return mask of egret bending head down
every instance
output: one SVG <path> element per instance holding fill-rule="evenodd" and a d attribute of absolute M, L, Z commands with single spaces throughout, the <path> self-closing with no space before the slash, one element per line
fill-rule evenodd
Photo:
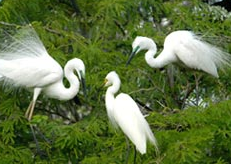
<path fill-rule="evenodd" d="M 18 39 L 12 36 L 8 36 L 8 38 L 5 38 L 5 42 L 0 43 L 5 48 L 0 50 L 0 80 L 5 82 L 14 86 L 20 86 L 28 88 L 32 88 L 34 92 L 32 100 L 25 115 L 30 120 L 31 120 L 35 104 L 37 99 L 41 92 L 42 92 L 49 97 L 61 100 L 67 100 L 71 99 L 78 93 L 80 84 L 79 80 L 81 80 L 84 90 L 84 94 L 86 94 L 85 87 L 85 82 L 84 78 L 85 74 L 85 67 L 83 61 L 79 59 L 75 58 L 67 62 L 63 70 L 59 64 L 49 55 L 40 39 L 37 34 L 31 26 L 27 27 L 18 31 L 16 36 L 20 36 Z M 70 88 L 66 88 L 63 83 L 63 78 L 66 77 L 70 84 Z M 75 70 L 78 74 L 78 78 L 74 73 Z"/>
<path fill-rule="evenodd" d="M 161 53 L 155 58 L 154 58 L 156 54 L 157 50 L 155 42 L 149 38 L 140 36 L 136 37 L 132 45 L 132 52 L 126 64 L 127 65 L 130 63 L 135 54 L 142 50 L 148 50 L 145 55 L 145 59 L 149 66 L 156 68 L 160 68 L 171 63 L 182 63 L 189 68 L 203 71 L 215 77 L 219 77 L 218 76 L 217 68 L 219 67 L 230 66 L 230 54 L 224 52 L 218 48 L 208 43 L 203 41 L 191 31 L 179 30 L 180 31 L 175 31 L 171 33 L 165 38 L 164 47 Z"/>
<path fill-rule="evenodd" d="M 124 133 L 132 142 L 136 147 L 136 148 L 141 154 L 145 154 L 146 152 L 146 143 L 148 139 L 155 147 L 157 152 L 158 152 L 157 142 L 149 126 L 147 121 L 145 119 L 136 103 L 128 94 L 122 93 L 121 93 L 115 97 L 113 96 L 119 91 L 120 85 L 120 79 L 116 72 L 114 71 L 113 71 L 109 73 L 108 74 L 105 79 L 105 86 L 109 86 L 106 92 L 105 100 L 107 112 L 109 119 L 115 127 L 119 126 Z"/>

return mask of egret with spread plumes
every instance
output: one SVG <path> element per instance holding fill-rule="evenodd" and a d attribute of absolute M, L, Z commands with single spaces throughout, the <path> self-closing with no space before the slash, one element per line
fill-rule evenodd
<path fill-rule="evenodd" d="M 183 30 L 178 30 L 180 31 L 175 31 L 169 34 L 165 39 L 163 50 L 155 59 L 157 48 L 155 42 L 150 38 L 140 36 L 136 37 L 132 45 L 132 52 L 126 64 L 128 65 L 131 61 L 135 54 L 142 50 L 148 50 L 145 55 L 145 59 L 148 65 L 154 68 L 160 68 L 165 66 L 171 63 L 180 63 L 184 65 L 189 68 L 203 71 L 215 77 L 219 77 L 217 70 L 218 67 L 222 68 L 225 66 L 230 66 L 230 54 L 229 54 L 214 46 L 204 41 L 198 36 L 193 33 L 194 32 Z"/>
<path fill-rule="evenodd" d="M 26 112 L 26 116 L 29 121 L 31 120 L 35 104 L 37 99 L 42 91 L 48 97 L 60 100 L 68 100 L 73 98 L 79 91 L 80 84 L 79 80 L 81 80 L 82 86 L 84 90 L 84 94 L 86 93 L 85 88 L 85 66 L 82 60 L 77 58 L 72 59 L 67 62 L 63 70 L 59 64 L 49 55 L 34 29 L 30 26 L 23 29 L 18 30 L 14 36 L 8 35 L 4 38 L 4 42 L 0 43 L 1 48 L 0 51 L 0 80 L 10 85 L 15 86 L 21 86 L 33 90 L 33 98 Z M 63 81 L 64 76 L 70 84 L 69 88 L 65 88 Z M 75 76 L 75 70 L 78 73 Z"/>
<path fill-rule="evenodd" d="M 105 79 L 105 84 L 108 88 L 106 92 L 105 101 L 107 112 L 109 119 L 115 127 L 119 126 L 124 133 L 132 142 L 136 147 L 136 148 L 141 154 L 145 154 L 146 152 L 146 143 L 148 139 L 155 147 L 157 152 L 158 152 L 158 148 L 156 139 L 153 134 L 150 128 L 148 123 L 145 119 L 136 103 L 128 94 L 122 93 L 121 93 L 115 97 L 114 95 L 119 91 L 120 85 L 121 84 L 120 79 L 118 75 L 115 71 L 109 72 Z"/>

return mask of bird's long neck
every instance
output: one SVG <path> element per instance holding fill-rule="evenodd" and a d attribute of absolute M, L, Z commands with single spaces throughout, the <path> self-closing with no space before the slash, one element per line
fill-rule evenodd
<path fill-rule="evenodd" d="M 156 53 L 156 51 L 157 53 L 156 48 L 152 48 L 148 49 L 148 50 L 145 54 L 145 59 L 148 65 L 153 68 L 160 68 L 161 67 L 159 63 L 157 62 L 157 58 L 155 58 Z"/>
<path fill-rule="evenodd" d="M 161 68 L 171 63 L 177 62 L 178 60 L 178 59 L 171 50 L 163 49 L 161 53 L 155 58 L 156 50 L 157 49 L 150 49 L 146 52 L 145 57 L 145 59 L 148 65 L 153 68 Z"/>
<path fill-rule="evenodd" d="M 69 88 L 64 87 L 66 88 L 63 91 L 65 95 L 68 99 L 72 99 L 79 91 L 80 84 L 78 79 L 76 75 L 74 73 L 75 69 L 74 65 L 70 65 L 66 64 L 66 66 L 64 68 L 64 75 L 68 81 L 70 85 L 69 84 Z"/>
<path fill-rule="evenodd" d="M 146 38 L 142 41 L 145 43 L 142 43 L 146 46 L 142 48 L 145 50 L 145 49 L 148 50 L 145 54 L 145 59 L 147 63 L 150 67 L 157 68 L 159 67 L 159 63 L 158 62 L 156 57 L 155 59 L 155 56 L 157 52 L 157 47 L 155 43 L 152 39 L 148 38 Z"/>
<path fill-rule="evenodd" d="M 68 81 L 69 83 L 69 87 L 65 87 L 65 86 L 63 83 L 63 79 L 61 79 L 56 83 L 55 83 L 52 85 L 48 86 L 45 90 L 46 93 L 49 97 L 61 100 L 69 100 L 71 99 L 78 93 L 80 84 L 78 79 L 76 75 L 74 73 L 75 68 L 73 64 L 69 64 L 67 63 L 64 68 L 64 75 Z"/>
<path fill-rule="evenodd" d="M 115 80 L 112 86 L 108 87 L 108 88 L 106 92 L 105 100 L 107 108 L 107 109 L 112 110 L 113 110 L 113 106 L 115 98 L 115 95 L 118 91 L 120 87 L 120 80 L 118 79 L 119 80 Z"/>

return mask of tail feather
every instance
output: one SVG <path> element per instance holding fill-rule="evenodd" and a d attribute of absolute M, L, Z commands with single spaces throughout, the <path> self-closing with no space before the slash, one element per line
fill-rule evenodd
<path fill-rule="evenodd" d="M 203 40 L 203 39 L 198 36 L 194 35 L 194 38 L 200 41 L 201 41 L 203 49 L 206 48 L 206 51 L 204 50 L 206 53 L 207 56 L 208 54 L 214 63 L 215 63 L 216 67 L 220 69 L 224 72 L 225 72 L 225 68 L 230 67 L 231 67 L 231 54 L 230 54 L 219 48 L 204 41 Z"/>
<path fill-rule="evenodd" d="M 154 145 L 157 155 L 159 153 L 158 144 L 156 139 L 149 126 L 147 126 L 146 130 L 145 128 L 147 139 Z"/>
<path fill-rule="evenodd" d="M 213 59 L 214 61 L 217 66 L 218 67 L 223 71 L 225 71 L 226 66 L 227 67 L 231 67 L 231 55 L 229 53 L 225 52 L 220 49 L 216 47 L 210 47 L 213 49 L 210 51 L 214 52 L 212 53 L 213 55 Z"/>

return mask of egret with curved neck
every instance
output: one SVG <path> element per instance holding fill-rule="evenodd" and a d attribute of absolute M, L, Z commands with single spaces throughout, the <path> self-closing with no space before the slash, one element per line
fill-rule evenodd
<path fill-rule="evenodd" d="M 169 34 L 165 39 L 163 51 L 156 57 L 155 57 L 157 50 L 155 42 L 149 38 L 140 36 L 136 37 L 132 45 L 133 50 L 126 64 L 127 65 L 130 63 L 135 54 L 142 50 L 149 50 L 145 54 L 145 59 L 148 65 L 154 68 L 160 68 L 165 66 L 171 63 L 182 63 L 189 68 L 203 71 L 213 76 L 219 78 L 217 68 L 222 68 L 225 66 L 231 66 L 230 61 L 230 54 L 224 52 L 218 48 L 208 43 L 203 41 L 191 31 L 179 30 L 180 31 L 175 31 Z"/>
<path fill-rule="evenodd" d="M 33 98 L 25 114 L 29 121 L 31 120 L 35 104 L 37 99 L 41 92 L 42 92 L 50 98 L 54 98 L 60 100 L 67 100 L 71 99 L 79 92 L 79 88 L 80 84 L 79 80 L 81 80 L 82 86 L 84 90 L 84 94 L 86 94 L 85 87 L 85 67 L 83 61 L 77 58 L 68 61 L 63 70 L 59 64 L 48 54 L 43 44 L 32 27 L 29 26 L 18 31 L 16 35 L 21 37 L 17 38 L 13 36 L 8 36 L 8 38 L 5 38 L 5 42 L 1 43 L 4 48 L 0 50 L 0 73 L 1 77 L 0 80 L 12 86 L 21 86 L 29 89 L 33 89 Z M 70 85 L 67 89 L 63 83 L 64 76 L 67 79 Z M 77 72 L 78 77 L 73 73 Z"/>

